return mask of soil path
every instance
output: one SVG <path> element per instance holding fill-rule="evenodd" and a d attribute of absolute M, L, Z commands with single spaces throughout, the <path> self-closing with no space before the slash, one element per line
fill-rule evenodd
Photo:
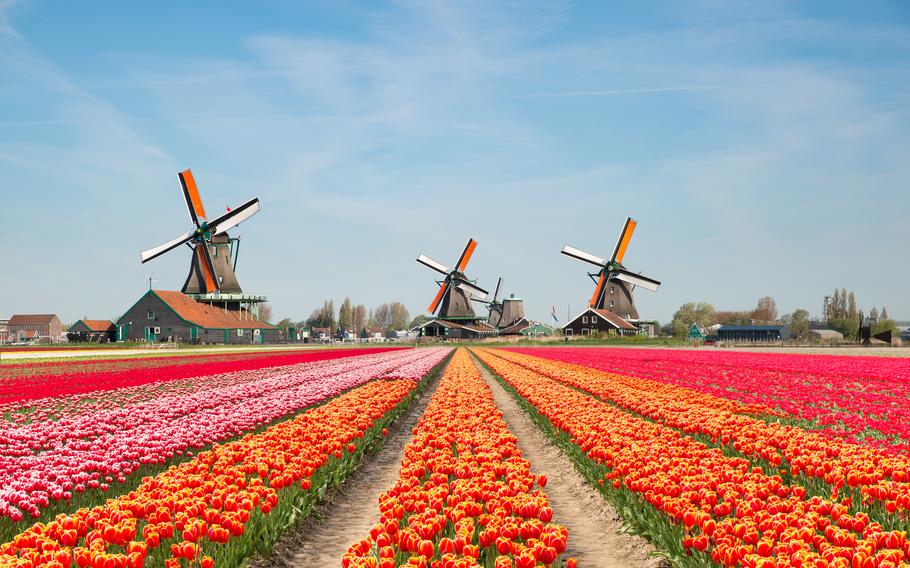
<path fill-rule="evenodd" d="M 549 482 L 545 489 L 554 513 L 552 521 L 567 527 L 569 536 L 566 557 L 576 557 L 580 567 L 617 568 L 658 567 L 667 565 L 665 560 L 650 555 L 654 550 L 653 546 L 642 538 L 620 532 L 622 521 L 611 506 L 575 469 L 570 459 L 537 428 L 528 416 L 485 367 L 478 362 L 478 366 L 484 379 L 493 392 L 494 401 L 501 411 L 510 430 L 516 437 L 524 458 L 528 460 L 534 473 L 547 475 Z"/>
<path fill-rule="evenodd" d="M 258 557 L 249 564 L 253 568 L 276 567 L 340 567 L 342 557 L 350 545 L 369 536 L 369 531 L 379 520 L 378 496 L 397 482 L 405 445 L 412 439 L 412 431 L 425 410 L 444 372 L 439 372 L 413 402 L 409 409 L 394 422 L 380 450 L 371 456 L 366 456 L 360 467 L 334 492 L 300 526 L 285 533 L 276 544 L 270 557 L 266 558 Z"/>

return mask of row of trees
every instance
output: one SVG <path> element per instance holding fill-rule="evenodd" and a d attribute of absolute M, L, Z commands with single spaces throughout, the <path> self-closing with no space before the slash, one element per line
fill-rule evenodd
<path fill-rule="evenodd" d="M 685 336 L 693 323 L 698 323 L 707 327 L 717 324 L 724 325 L 779 324 L 788 325 L 795 337 L 799 337 L 808 331 L 810 326 L 810 314 L 808 310 L 800 308 L 790 313 L 779 316 L 775 300 L 770 295 L 759 299 L 754 309 L 749 311 L 717 311 L 711 303 L 697 302 L 684 304 L 674 315 L 672 322 L 665 328 L 666 332 L 678 336 Z M 855 293 L 842 288 L 834 292 L 826 306 L 826 312 L 824 316 L 829 328 L 840 332 L 847 338 L 855 339 L 858 335 L 860 312 L 857 308 Z M 873 334 L 888 330 L 896 331 L 897 327 L 894 321 L 889 318 L 886 306 L 879 310 L 873 306 L 867 317 L 873 321 L 872 330 Z"/>
<path fill-rule="evenodd" d="M 330 299 L 324 300 L 322 306 L 315 309 L 306 320 L 295 322 L 288 317 L 275 324 L 280 328 L 286 329 L 293 326 L 304 329 L 321 328 L 329 328 L 333 334 L 339 329 L 353 329 L 356 335 L 363 335 L 368 328 L 382 329 L 382 331 L 408 329 L 411 321 L 409 312 L 402 302 L 383 303 L 369 311 L 364 304 L 354 305 L 350 298 L 345 298 L 336 312 L 334 301 Z"/>

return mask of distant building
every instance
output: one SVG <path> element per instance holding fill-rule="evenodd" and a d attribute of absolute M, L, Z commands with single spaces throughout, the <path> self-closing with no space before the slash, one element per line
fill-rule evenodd
<path fill-rule="evenodd" d="M 8 324 L 8 332 L 11 338 L 15 338 L 20 341 L 31 341 L 36 340 L 50 342 L 58 342 L 62 340 L 63 336 L 62 324 L 59 318 L 54 314 L 18 314 L 11 317 Z"/>
<path fill-rule="evenodd" d="M 116 341 L 116 325 L 110 320 L 102 320 L 80 319 L 69 328 L 67 335 L 68 341 L 95 342 L 105 342 Z"/>
<path fill-rule="evenodd" d="M 588 308 L 564 325 L 562 329 L 567 337 L 584 336 L 595 334 L 630 335 L 636 335 L 639 329 L 616 314 L 605 309 Z"/>
<path fill-rule="evenodd" d="M 281 331 L 272 325 L 257 319 L 248 311 L 220 308 L 208 303 L 199 302 L 180 292 L 160 290 L 148 290 L 117 322 L 117 339 L 121 341 L 145 341 L 149 342 L 170 341 L 216 344 L 244 344 L 277 343 L 283 340 Z"/>
<path fill-rule="evenodd" d="M 828 342 L 841 342 L 845 339 L 842 333 L 831 329 L 811 329 L 806 333 L 806 337 L 812 339 Z"/>
<path fill-rule="evenodd" d="M 332 340 L 331 328 L 325 327 L 314 327 L 311 331 L 311 340 L 326 343 L 331 342 Z"/>
<path fill-rule="evenodd" d="M 10 337 L 8 325 L 10 320 L 6 319 L 0 319 L 0 344 L 5 343 L 10 341 Z"/>
<path fill-rule="evenodd" d="M 465 321 L 465 323 L 458 323 L 454 321 L 439 319 L 433 319 L 411 329 L 410 332 L 416 332 L 421 337 L 444 339 L 465 339 L 472 340 L 495 336 L 497 329 L 483 321 Z"/>
<path fill-rule="evenodd" d="M 528 337 L 532 337 L 551 336 L 554 332 L 553 328 L 545 324 L 536 321 L 534 322 L 530 322 L 530 325 L 521 329 L 519 333 L 523 336 Z"/>
<path fill-rule="evenodd" d="M 695 321 L 691 326 L 687 334 L 687 339 L 692 342 L 703 342 L 707 339 L 708 335 L 708 331 L 705 326 Z"/>
<path fill-rule="evenodd" d="M 755 342 L 776 342 L 790 339 L 792 335 L 790 329 L 784 325 L 726 325 L 718 328 L 717 333 L 718 339 L 722 341 Z"/>

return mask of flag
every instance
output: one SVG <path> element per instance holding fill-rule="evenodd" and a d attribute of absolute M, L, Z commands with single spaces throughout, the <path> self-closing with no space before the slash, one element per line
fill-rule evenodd
<path fill-rule="evenodd" d="M 551 310 L 551 314 L 555 322 L 556 321 L 558 324 L 559 320 L 557 316 L 557 311 L 554 304 L 553 306 L 552 304 Z"/>
<path fill-rule="evenodd" d="M 231 208 L 227 205 L 226 206 L 226 212 L 231 212 Z"/>

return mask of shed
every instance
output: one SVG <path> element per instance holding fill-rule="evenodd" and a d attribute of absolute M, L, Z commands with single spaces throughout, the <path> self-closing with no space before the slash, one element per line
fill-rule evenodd
<path fill-rule="evenodd" d="M 791 331 L 786 325 L 729 325 L 721 326 L 717 331 L 718 339 L 725 341 L 754 342 L 770 342 L 787 340 L 791 338 Z"/>
<path fill-rule="evenodd" d="M 691 326 L 687 334 L 688 340 L 693 341 L 704 341 L 708 336 L 708 331 L 706 327 L 698 322 L 694 322 Z"/>
<path fill-rule="evenodd" d="M 599 333 L 604 334 L 627 335 L 634 335 L 638 333 L 638 329 L 633 325 L 613 312 L 601 309 L 588 308 L 564 325 L 563 329 L 566 336 L 585 336 Z"/>
<path fill-rule="evenodd" d="M 811 329 L 805 334 L 809 338 L 829 342 L 839 342 L 843 341 L 844 337 L 842 333 L 831 329 Z"/>
<path fill-rule="evenodd" d="M 116 340 L 116 325 L 110 320 L 80 319 L 68 329 L 67 337 L 69 342 L 108 342 Z"/>

